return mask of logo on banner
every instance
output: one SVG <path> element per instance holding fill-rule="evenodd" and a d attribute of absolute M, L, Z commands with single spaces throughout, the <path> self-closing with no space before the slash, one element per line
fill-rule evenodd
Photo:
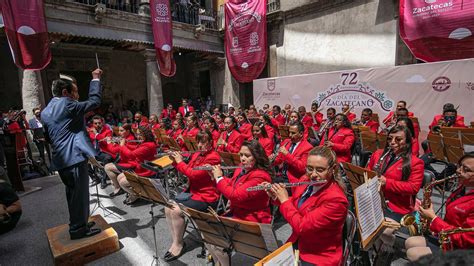
<path fill-rule="evenodd" d="M 167 16 L 168 10 L 167 6 L 164 4 L 157 4 L 156 7 L 156 11 L 158 16 L 163 16 L 161 17 Z"/>
<path fill-rule="evenodd" d="M 449 78 L 445 77 L 437 77 L 432 83 L 432 88 L 436 91 L 441 92 L 445 91 L 449 89 L 451 85 L 451 81 Z"/>
<path fill-rule="evenodd" d="M 271 80 L 267 80 L 267 90 L 270 91 L 274 91 L 276 86 L 275 85 L 275 79 L 269 79 Z"/>
<path fill-rule="evenodd" d="M 372 108 L 378 105 L 385 111 L 389 112 L 393 107 L 395 102 L 389 98 L 386 92 L 373 87 L 372 85 L 366 82 L 358 82 L 358 72 L 353 72 L 349 73 L 341 73 L 341 83 L 332 85 L 325 91 L 319 92 L 313 101 L 317 101 L 321 106 L 332 107 L 334 108 L 341 107 L 346 104 L 352 107 L 359 108 Z"/>

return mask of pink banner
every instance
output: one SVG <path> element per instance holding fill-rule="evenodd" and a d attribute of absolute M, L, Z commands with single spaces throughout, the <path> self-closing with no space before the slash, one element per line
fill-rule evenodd
<path fill-rule="evenodd" d="M 235 79 L 240 82 L 250 82 L 255 79 L 260 75 L 266 64 L 267 48 L 266 10 L 266 0 L 229 0 L 225 5 L 225 43 L 226 55 L 230 71 Z"/>
<path fill-rule="evenodd" d="M 154 39 L 154 45 L 156 52 L 157 59 L 160 71 L 161 74 L 165 76 L 170 77 L 174 76 L 176 72 L 176 65 L 173 56 L 173 41 L 172 22 L 170 10 L 170 0 L 150 0 L 151 20 Z"/>
<path fill-rule="evenodd" d="M 400 20 L 399 18 L 400 35 L 411 51 L 418 59 L 428 62 L 441 61 L 474 57 L 474 0 L 400 0 Z"/>
<path fill-rule="evenodd" d="M 27 70 L 40 70 L 46 67 L 51 62 L 51 53 L 49 45 L 49 40 L 44 11 L 43 1 L 39 0 L 0 0 L 0 7 L 4 22 L 5 30 L 15 64 L 20 68 Z"/>

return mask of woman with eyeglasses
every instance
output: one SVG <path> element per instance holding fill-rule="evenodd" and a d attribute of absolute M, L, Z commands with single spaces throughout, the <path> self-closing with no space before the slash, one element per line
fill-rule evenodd
<path fill-rule="evenodd" d="M 422 218 L 426 218 L 430 224 L 429 229 L 436 237 L 442 230 L 449 230 L 457 228 L 474 228 L 474 152 L 466 154 L 459 159 L 457 171 L 459 186 L 449 197 L 446 202 L 446 213 L 444 219 L 436 215 L 432 205 L 425 209 L 420 205 L 419 212 Z M 422 236 L 415 236 L 407 239 L 405 243 L 407 252 L 407 256 L 410 261 L 417 261 L 420 257 L 431 254 L 438 249 L 438 240 L 430 236 L 426 238 Z M 474 232 L 464 232 L 448 236 L 453 249 L 474 249 Z"/>
<path fill-rule="evenodd" d="M 352 147 L 355 141 L 355 135 L 352 129 L 351 123 L 348 119 L 344 114 L 337 114 L 334 119 L 333 125 L 325 131 L 328 133 L 323 134 L 319 146 L 325 146 L 331 148 L 336 154 L 339 163 L 342 162 L 346 162 L 351 163 L 352 159 Z"/>
<path fill-rule="evenodd" d="M 312 181 L 327 180 L 324 185 L 297 186 L 290 198 L 284 185 L 275 182 L 267 192 L 268 196 L 276 202 L 282 215 L 292 228 L 292 234 L 287 241 L 293 243 L 294 248 L 299 250 L 300 254 L 301 265 L 341 265 L 343 254 L 343 229 L 347 214 L 349 204 L 345 194 L 345 186 L 339 173 L 336 155 L 329 147 L 314 147 L 310 152 L 306 164 L 306 174 L 300 178 L 300 181 Z"/>
<path fill-rule="evenodd" d="M 418 139 L 415 135 L 415 131 L 413 123 L 411 119 L 407 117 L 402 117 L 398 119 L 397 120 L 396 125 L 407 127 L 411 134 L 412 138 L 412 154 L 418 157 L 419 153 L 419 143 Z"/>
<path fill-rule="evenodd" d="M 269 156 L 272 154 L 275 147 L 273 139 L 269 138 L 266 130 L 265 127 L 264 123 L 263 123 L 259 121 L 255 123 L 255 124 L 252 128 L 252 132 L 253 136 L 252 136 L 251 140 L 256 140 L 261 144 L 264 149 L 267 156 Z"/>
<path fill-rule="evenodd" d="M 225 215 L 239 220 L 270 224 L 272 219 L 269 200 L 264 190 L 247 192 L 247 188 L 259 185 L 264 182 L 271 182 L 273 171 L 263 148 L 255 139 L 251 141 L 245 141 L 240 149 L 239 153 L 242 169 L 237 169 L 232 178 L 223 177 L 223 173 L 219 165 L 213 166 L 212 177 L 216 182 L 217 190 L 226 198 L 230 201 L 230 210 Z M 215 259 L 222 265 L 228 265 L 229 258 L 221 249 L 207 245 L 209 250 Z"/>

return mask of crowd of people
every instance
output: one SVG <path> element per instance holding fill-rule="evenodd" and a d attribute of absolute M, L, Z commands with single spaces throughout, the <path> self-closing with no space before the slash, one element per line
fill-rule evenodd
<path fill-rule="evenodd" d="M 183 239 L 186 223 L 178 204 L 204 212 L 211 208 L 215 209 L 221 197 L 229 201 L 228 207 L 222 215 L 241 220 L 269 224 L 279 215 L 290 225 L 293 231 L 289 240 L 299 252 L 302 265 L 339 265 L 343 259 L 343 229 L 348 213 L 354 205 L 350 197 L 351 189 L 339 163 L 352 163 L 354 156 L 360 156 L 359 165 L 377 172 L 382 191 L 388 203 L 384 213 L 387 218 L 398 222 L 404 215 L 418 213 L 430 222 L 430 229 L 436 234 L 443 230 L 460 227 L 466 228 L 474 226 L 472 203 L 474 180 L 474 154 L 468 153 L 461 158 L 457 171 L 459 186 L 447 201 L 446 217 L 437 217 L 432 208 L 424 208 L 416 205 L 416 196 L 422 187 L 425 168 L 430 162 L 429 147 L 424 147 L 424 154 L 420 156 L 419 126 L 404 101 L 399 101 L 395 110 L 379 123 L 370 108 L 363 109 L 359 117 L 346 104 L 339 110 L 327 108 L 325 116 L 315 101 L 308 112 L 304 106 L 294 107 L 287 103 L 284 107 L 264 105 L 261 110 L 252 105 L 248 109 L 230 107 L 224 112 L 217 107 L 202 103 L 199 113 L 185 98 L 177 109 L 169 103 L 160 113 L 147 115 L 139 111 L 123 111 L 117 115 L 110 111 L 102 115 L 93 112 L 100 97 L 92 81 L 89 100 L 81 104 L 77 102 L 58 102 L 53 104 L 65 104 L 64 108 L 85 114 L 87 119 L 86 127 L 92 150 L 87 147 L 81 147 L 84 153 L 92 154 L 105 165 L 105 174 L 92 181 L 106 189 L 109 179 L 113 187 L 110 198 L 125 194 L 123 203 L 133 206 L 139 199 L 128 182 L 125 172 L 131 171 L 142 177 L 157 178 L 157 173 L 143 166 L 142 162 L 154 160 L 157 153 L 165 152 L 172 159 L 174 168 L 188 179 L 187 191 L 178 195 L 173 203 L 165 209 L 172 244 L 163 257 L 166 261 L 175 260 L 187 250 Z M 35 122 L 44 125 L 54 150 L 53 162 L 67 188 L 71 220 L 71 238 L 88 236 L 98 233 L 85 225 L 70 209 L 77 208 L 89 209 L 84 198 L 76 199 L 71 189 L 84 184 L 69 184 L 80 181 L 69 179 L 74 174 L 84 175 L 84 162 L 69 154 L 63 154 L 61 158 L 72 157 L 67 161 L 54 161 L 58 153 L 74 153 L 77 142 L 53 141 L 61 138 L 52 128 L 51 117 L 65 115 L 56 113 L 53 107 L 47 107 Z M 432 134 L 438 133 L 437 127 L 466 127 L 463 120 L 452 103 L 446 103 L 441 114 L 435 116 L 430 126 Z M 386 145 L 372 153 L 363 150 L 357 133 L 361 126 L 375 133 L 387 135 Z M 430 254 L 435 247 L 427 245 L 432 240 L 420 237 L 407 240 L 408 259 L 419 259 L 412 254 Z M 240 166 L 227 177 L 221 169 L 221 152 L 239 154 Z M 452 237 L 453 249 L 474 248 L 474 233 L 465 232 Z M 73 83 L 57 81 L 53 86 L 60 98 L 75 98 Z M 215 246 L 206 245 L 214 260 L 228 266 L 227 254 Z M 394 230 L 386 230 L 380 240 L 386 245 L 393 245 Z M 197 151 L 188 156 L 185 139 L 193 139 L 197 145 Z M 303 181 L 326 181 L 318 183 L 287 188 L 285 184 Z M 159 141 L 162 136 L 172 137 L 180 149 Z M 257 185 L 268 186 L 265 190 L 246 191 Z M 199 170 L 197 166 L 209 166 L 211 170 Z M 93 76 L 98 80 L 101 76 L 97 71 Z M 80 115 L 76 123 L 85 123 Z"/>

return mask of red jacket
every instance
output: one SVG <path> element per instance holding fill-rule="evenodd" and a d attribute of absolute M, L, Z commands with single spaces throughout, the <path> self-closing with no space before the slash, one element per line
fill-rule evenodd
<path fill-rule="evenodd" d="M 258 138 L 258 141 L 261 145 L 265 151 L 266 155 L 269 156 L 273 153 L 274 147 L 274 143 L 273 139 L 262 137 L 264 136 L 262 136 Z M 251 140 L 255 139 L 252 136 Z"/>
<path fill-rule="evenodd" d="M 138 122 L 140 123 L 134 122 L 133 122 L 131 127 L 133 128 L 131 129 L 138 129 L 139 126 L 143 126 L 147 127 L 149 125 L 148 122 L 141 120 L 143 121 Z"/>
<path fill-rule="evenodd" d="M 279 165 L 283 163 L 287 163 L 288 167 L 287 173 L 289 182 L 299 182 L 299 178 L 306 173 L 305 166 L 306 168 L 307 159 L 309 152 L 313 147 L 311 144 L 304 139 L 302 139 L 298 145 L 291 154 L 283 155 L 282 153 L 278 153 L 278 154 L 274 161 L 273 165 Z M 290 139 L 285 139 L 281 145 L 281 147 L 285 147 L 289 151 L 292 143 Z"/>
<path fill-rule="evenodd" d="M 154 123 L 156 124 L 149 124 L 150 127 L 151 125 L 151 130 L 154 131 L 160 128 L 162 126 L 158 123 Z"/>
<path fill-rule="evenodd" d="M 474 192 L 472 190 L 465 195 L 457 198 L 458 194 L 462 191 L 463 186 L 451 194 L 447 201 L 446 210 L 446 214 L 444 220 L 438 217 L 433 220 L 430 225 L 430 231 L 437 234 L 442 230 L 447 230 L 459 227 L 466 228 L 470 228 L 474 227 Z M 459 233 L 450 235 L 451 242 L 452 242 L 455 249 L 474 249 L 474 232 L 470 232 L 468 233 Z"/>
<path fill-rule="evenodd" d="M 186 128 L 180 132 L 183 138 L 186 137 L 195 138 L 197 134 L 198 134 L 200 129 L 195 127 L 194 127 L 190 129 L 188 128 Z M 188 150 L 183 139 L 177 137 L 180 135 L 177 135 L 175 139 L 180 146 L 183 151 L 187 151 Z"/>
<path fill-rule="evenodd" d="M 217 147 L 218 151 L 220 151 L 232 153 L 237 153 L 239 152 L 243 142 L 244 141 L 242 136 L 238 131 L 234 130 L 233 129 L 229 137 L 227 133 L 227 131 L 222 132 L 220 136 L 223 140 L 227 142 L 227 146 L 221 145 Z"/>
<path fill-rule="evenodd" d="M 210 203 L 218 202 L 220 194 L 217 190 L 215 183 L 209 175 L 208 171 L 202 170 L 192 170 L 193 167 L 205 165 L 205 164 L 214 165 L 220 164 L 220 157 L 218 153 L 214 151 L 209 151 L 205 153 L 194 153 L 191 158 L 188 164 L 181 162 L 178 164 L 174 164 L 175 168 L 184 175 L 188 177 L 189 185 L 189 192 L 193 195 L 190 197 L 194 200 Z"/>
<path fill-rule="evenodd" d="M 328 140 L 335 144 L 331 148 L 336 154 L 338 162 L 346 162 L 350 163 L 352 161 L 351 148 L 354 143 L 355 139 L 355 135 L 352 129 L 342 127 L 335 132 L 334 128 L 329 129 Z M 324 146 L 324 142 L 326 141 L 324 134 L 319 146 Z"/>
<path fill-rule="evenodd" d="M 172 120 L 174 120 L 176 117 L 176 111 L 174 110 L 173 109 L 170 113 L 167 108 L 165 109 L 163 109 L 160 115 L 160 119 L 166 118 L 166 117 Z"/>
<path fill-rule="evenodd" d="M 212 135 L 213 143 L 213 147 L 215 150 L 217 146 L 216 145 L 221 133 L 217 130 L 213 129 L 211 133 Z"/>
<path fill-rule="evenodd" d="M 243 138 L 246 140 L 250 139 L 252 136 L 252 124 L 246 122 L 239 126 L 239 131 Z"/>
<path fill-rule="evenodd" d="M 94 147 L 96 146 L 96 140 L 98 144 L 101 151 L 105 152 L 107 148 L 107 141 L 104 140 L 108 137 L 112 137 L 112 131 L 107 127 L 102 127 L 101 132 L 100 132 L 97 134 L 95 134 L 90 128 L 89 135 L 89 136 Z"/>
<path fill-rule="evenodd" d="M 292 234 L 287 241 L 293 243 L 298 242 L 298 248 L 300 252 L 300 256 L 303 261 L 319 265 L 340 265 L 342 259 L 343 245 L 343 228 L 346 218 L 348 210 L 348 201 L 343 191 L 336 182 L 332 181 L 322 187 L 322 188 L 312 195 L 298 208 L 298 202 L 308 186 L 302 186 L 296 187 L 292 197 L 280 205 L 279 209 L 282 215 L 292 228 Z M 309 180 L 305 175 L 300 179 Z"/>
<path fill-rule="evenodd" d="M 271 214 L 269 206 L 269 198 L 265 191 L 256 191 L 248 192 L 245 190 L 249 187 L 256 186 L 264 182 L 271 182 L 271 178 L 268 172 L 260 169 L 253 169 L 243 175 L 236 181 L 242 169 L 237 169 L 231 179 L 227 178 L 220 180 L 217 184 L 217 188 L 231 203 L 229 208 L 233 218 L 248 221 L 263 223 L 271 223 Z"/>
<path fill-rule="evenodd" d="M 311 114 L 307 113 L 301 118 L 301 123 L 306 127 L 304 128 L 308 128 L 312 126 L 313 124 L 313 120 Z"/>
<path fill-rule="evenodd" d="M 178 112 L 182 114 L 183 117 L 185 117 L 185 110 L 183 106 L 181 106 L 178 108 Z M 188 112 L 186 113 L 194 112 L 194 108 L 193 107 L 188 105 Z"/>
<path fill-rule="evenodd" d="M 415 198 L 422 185 L 424 170 L 424 164 L 422 160 L 412 155 L 411 158 L 411 173 L 409 177 L 406 181 L 402 181 L 402 168 L 403 160 L 400 159 L 387 168 L 387 169 L 383 175 L 386 177 L 386 184 L 383 188 L 385 199 L 388 200 L 388 207 L 396 213 L 403 215 L 414 211 L 415 203 Z M 367 167 L 368 169 L 373 170 L 384 150 L 380 149 L 375 152 L 372 156 Z"/>
<path fill-rule="evenodd" d="M 121 158 L 119 165 L 125 167 L 129 168 L 133 168 L 133 169 L 137 175 L 147 177 L 152 176 L 156 174 L 155 172 L 141 167 L 141 162 L 142 164 L 145 160 L 150 161 L 155 159 L 156 150 L 157 146 L 154 142 L 145 142 L 138 145 L 134 150 L 130 149 L 126 145 L 120 146 L 119 150 Z"/>
<path fill-rule="evenodd" d="M 368 120 L 365 124 L 363 124 L 364 126 L 369 127 L 369 128 L 372 132 L 377 133 L 380 125 L 379 124 L 379 123 L 372 120 Z"/>
<path fill-rule="evenodd" d="M 346 115 L 348 119 L 351 123 L 355 118 L 356 120 L 356 114 L 351 112 L 350 112 Z"/>
<path fill-rule="evenodd" d="M 466 127 L 464 123 L 464 117 L 459 115 L 457 115 L 455 122 L 453 126 L 454 127 L 461 127 L 465 128 Z M 437 114 L 433 119 L 433 120 L 429 126 L 430 131 L 432 127 L 437 125 L 439 120 L 443 118 L 444 120 L 444 115 L 442 114 Z"/>
<path fill-rule="evenodd" d="M 108 144 L 105 140 L 104 143 L 105 143 L 103 151 L 107 153 L 113 157 L 113 159 L 115 159 L 120 150 L 120 145 L 117 143 L 112 143 Z M 130 149 L 135 149 L 137 145 L 137 143 L 126 143 L 125 145 Z M 126 136 L 126 140 L 135 140 L 135 136 L 134 138 L 133 134 L 129 134 L 127 138 Z"/>
<path fill-rule="evenodd" d="M 318 131 L 323 121 L 323 114 L 321 112 L 317 112 L 313 114 L 314 118 L 312 122 L 313 123 L 312 125 L 315 130 Z M 316 123 L 313 122 L 317 121 L 316 122 Z"/>
<path fill-rule="evenodd" d="M 274 125 L 277 129 L 279 125 L 285 125 L 286 121 L 285 117 L 280 113 L 281 114 L 279 114 L 275 117 L 272 118 L 271 121 L 273 125 Z"/>

